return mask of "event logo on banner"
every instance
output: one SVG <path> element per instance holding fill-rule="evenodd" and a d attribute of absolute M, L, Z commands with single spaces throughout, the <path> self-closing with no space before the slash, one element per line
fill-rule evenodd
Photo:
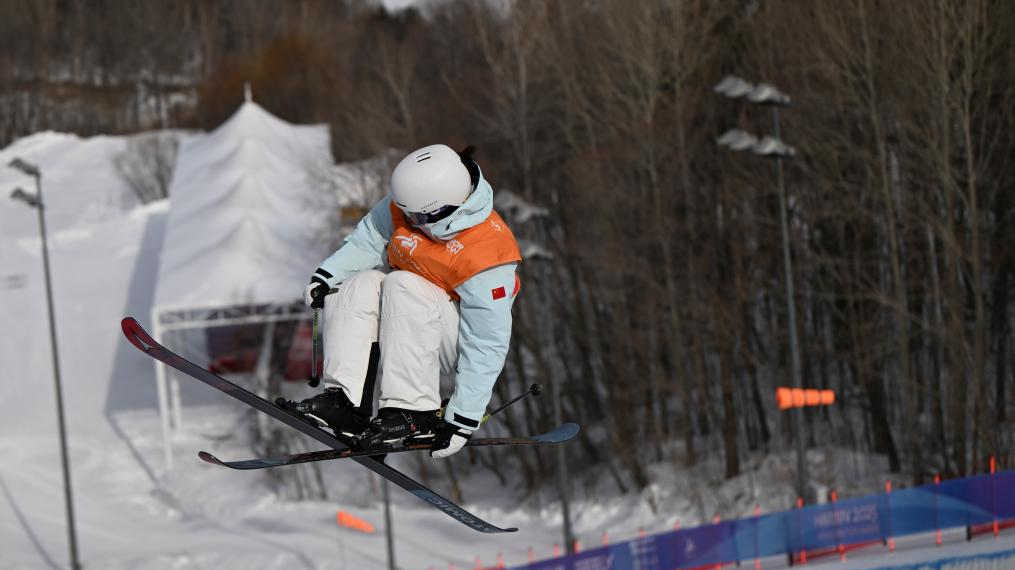
<path fill-rule="evenodd" d="M 799 510 L 800 522 L 797 547 L 809 549 L 841 544 L 854 544 L 880 540 L 887 536 L 887 531 L 882 513 L 884 498 L 880 496 L 872 496 Z"/>

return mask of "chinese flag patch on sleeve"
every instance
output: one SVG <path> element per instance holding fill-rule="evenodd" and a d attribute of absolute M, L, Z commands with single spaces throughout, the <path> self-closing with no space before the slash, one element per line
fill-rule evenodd
<path fill-rule="evenodd" d="M 505 288 L 502 286 L 496 288 L 492 290 L 492 299 L 497 300 L 506 297 L 506 293 Z"/>

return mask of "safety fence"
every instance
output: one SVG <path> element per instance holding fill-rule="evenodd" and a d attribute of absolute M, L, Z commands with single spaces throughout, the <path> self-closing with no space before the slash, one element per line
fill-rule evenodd
<path fill-rule="evenodd" d="M 881 543 L 894 547 L 894 538 L 921 533 L 929 533 L 964 526 L 970 534 L 983 531 L 996 533 L 1015 519 L 1015 470 L 946 481 L 935 480 L 933 484 L 893 491 L 887 484 L 885 493 L 801 508 L 662 533 L 517 567 L 516 570 L 662 570 L 713 568 L 732 563 L 741 564 L 775 556 L 786 556 L 790 562 L 806 561 L 807 553 L 842 553 L 859 545 Z"/>

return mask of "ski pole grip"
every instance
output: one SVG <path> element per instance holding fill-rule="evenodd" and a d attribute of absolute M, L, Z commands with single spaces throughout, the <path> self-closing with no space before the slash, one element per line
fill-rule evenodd
<path fill-rule="evenodd" d="M 338 287 L 327 289 L 321 287 L 317 287 L 311 291 L 311 296 L 316 299 L 316 298 L 336 293 L 339 289 Z"/>
<path fill-rule="evenodd" d="M 310 290 L 310 295 L 312 300 L 311 307 L 315 309 L 324 309 L 324 298 L 329 295 L 338 291 L 338 287 L 329 289 L 325 287 L 320 286 Z"/>
<path fill-rule="evenodd" d="M 315 309 L 319 309 L 323 308 L 324 302 L 324 297 L 327 292 L 323 287 L 318 286 L 310 291 L 310 295 L 312 300 L 311 307 Z"/>

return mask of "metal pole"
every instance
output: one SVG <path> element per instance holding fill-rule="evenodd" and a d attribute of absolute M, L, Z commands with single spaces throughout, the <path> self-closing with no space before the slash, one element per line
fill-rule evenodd
<path fill-rule="evenodd" d="M 311 354 L 312 358 L 310 378 L 308 382 L 311 387 L 317 387 L 320 383 L 320 378 L 318 374 L 317 357 L 320 309 L 314 308 L 313 310 L 312 333 L 312 339 Z"/>
<path fill-rule="evenodd" d="M 567 483 L 568 477 L 565 446 L 556 446 L 558 469 L 558 483 L 562 506 L 563 526 L 563 537 L 566 553 L 574 553 L 574 543 L 571 525 L 570 514 L 568 488 Z M 560 396 L 560 379 L 553 379 L 553 397 L 554 419 L 556 425 L 561 425 L 562 419 Z"/>
<path fill-rule="evenodd" d="M 396 570 L 393 531 L 391 519 L 391 513 L 389 491 L 389 482 L 385 478 L 382 482 L 382 489 L 384 504 L 385 527 L 387 546 L 388 570 Z"/>
<path fill-rule="evenodd" d="M 787 201 L 785 189 L 782 156 L 775 156 L 780 204 L 780 214 L 788 315 L 792 360 L 792 379 L 794 388 L 802 388 L 801 360 L 798 341 L 796 318 L 795 298 L 788 224 Z M 803 408 L 798 407 L 793 410 L 793 428 L 796 438 L 797 468 L 797 487 L 798 495 L 808 502 L 806 454 L 803 427 Z M 778 106 L 773 106 L 773 116 L 775 137 L 781 140 L 779 110 Z"/>
<path fill-rule="evenodd" d="M 160 424 L 163 446 L 163 454 L 166 471 L 172 470 L 173 464 L 172 438 L 170 424 L 170 414 L 169 395 L 167 378 L 168 370 L 165 364 L 155 361 L 156 384 Z M 161 320 L 155 310 L 151 312 L 155 338 L 164 341 Z"/>
<path fill-rule="evenodd" d="M 174 374 L 169 375 L 169 391 L 170 405 L 172 412 L 172 431 L 175 433 L 182 433 L 183 428 L 182 423 L 182 410 L 180 386 L 179 378 Z"/>
<path fill-rule="evenodd" d="M 80 569 L 80 565 L 78 555 L 73 504 L 71 475 L 67 449 L 65 421 L 55 322 L 47 239 L 44 217 L 44 206 L 40 174 L 35 176 L 39 202 L 38 211 L 42 248 L 45 285 L 47 301 L 55 390 L 63 478 L 71 569 L 76 570 Z"/>
<path fill-rule="evenodd" d="M 529 390 L 524 393 L 513 398 L 499 407 L 485 415 L 482 421 L 485 422 L 491 417 L 517 402 L 529 396 L 538 396 L 541 392 L 541 386 L 538 384 L 532 384 L 529 389 Z"/>

